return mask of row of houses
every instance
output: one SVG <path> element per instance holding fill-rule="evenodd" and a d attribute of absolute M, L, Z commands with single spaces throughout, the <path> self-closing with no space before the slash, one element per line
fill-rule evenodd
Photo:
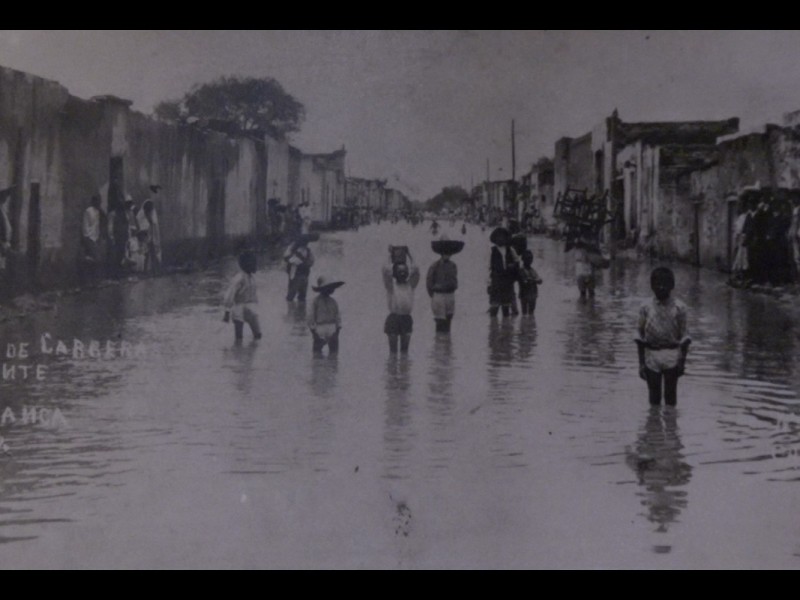
<path fill-rule="evenodd" d="M 410 210 L 411 200 L 403 191 L 388 187 L 386 179 L 367 179 L 355 177 L 347 177 L 345 181 L 345 189 L 344 194 L 346 207 L 353 208 L 386 214 Z"/>
<path fill-rule="evenodd" d="M 672 122 L 624 122 L 615 111 L 593 129 L 577 137 L 563 137 L 555 142 L 553 156 L 540 159 L 517 181 L 484 182 L 472 194 L 482 204 L 521 214 L 527 210 L 539 215 L 549 227 L 558 226 L 553 214 L 557 199 L 569 190 L 585 191 L 588 195 L 607 195 L 610 210 L 615 211 L 616 219 L 604 232 L 605 241 L 618 245 L 645 246 L 659 256 L 726 270 L 730 268 L 735 248 L 733 229 L 742 191 L 755 188 L 781 190 L 800 189 L 800 111 L 785 114 L 780 124 L 767 124 L 756 130 L 741 132 L 739 119 Z"/>
<path fill-rule="evenodd" d="M 244 239 L 251 240 L 274 232 L 274 206 L 290 209 L 306 204 L 314 226 L 327 227 L 340 208 L 351 207 L 387 212 L 405 207 L 410 201 L 400 192 L 389 187 L 385 181 L 346 177 L 346 147 L 326 154 L 307 154 L 289 143 L 263 135 L 234 135 L 211 123 L 179 124 L 160 121 L 131 109 L 131 102 L 112 96 L 100 96 L 87 100 L 72 96 L 65 87 L 56 82 L 0 66 L 0 190 L 11 188 L 6 211 L 12 226 L 12 248 L 17 257 L 15 279 L 23 287 L 36 284 L 63 285 L 74 281 L 79 253 L 82 216 L 92 197 L 99 194 L 106 210 L 130 196 L 138 204 L 150 196 L 150 186 L 161 186 L 158 205 L 165 262 L 176 264 L 219 256 Z"/>
<path fill-rule="evenodd" d="M 344 146 L 339 150 L 329 153 L 307 154 L 285 141 L 276 140 L 268 136 L 263 136 L 266 148 L 267 182 L 267 199 L 280 206 L 296 207 L 302 204 L 308 205 L 313 227 L 325 228 L 330 225 L 338 212 L 356 209 L 385 214 L 408 209 L 412 201 L 402 191 L 389 187 L 386 179 L 368 179 L 346 175 L 346 150 Z"/>

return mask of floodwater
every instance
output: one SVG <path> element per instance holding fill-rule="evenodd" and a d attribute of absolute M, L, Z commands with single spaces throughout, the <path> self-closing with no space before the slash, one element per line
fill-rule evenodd
<path fill-rule="evenodd" d="M 18 370 L 0 383 L 4 451 L 0 449 L 0 568 L 800 568 L 800 377 L 798 312 L 792 303 L 728 288 L 718 274 L 677 266 L 677 294 L 690 308 L 691 351 L 676 410 L 650 410 L 638 372 L 633 332 L 638 305 L 649 296 L 649 265 L 622 261 L 603 273 L 595 301 L 579 302 L 570 257 L 552 239 L 530 238 L 537 269 L 544 280 L 535 316 L 491 320 L 487 313 L 488 230 L 443 226 L 450 238 L 466 238 L 466 249 L 456 257 L 461 283 L 451 336 L 436 335 L 424 284 L 417 291 L 409 357 L 390 358 L 382 328 L 387 309 L 380 273 L 389 243 L 409 245 L 424 272 L 433 259 L 428 228 L 386 224 L 326 235 L 312 247 L 318 258 L 313 272 L 347 281 L 335 294 L 344 317 L 339 357 L 313 358 L 303 308 L 285 303 L 286 276 L 278 260 L 264 258 L 257 276 L 264 340 L 235 347 L 231 325 L 222 324 L 219 296 L 236 266 L 231 262 L 203 273 L 125 284 L 61 299 L 56 310 L 0 328 L 4 365 L 43 365 L 41 381 Z M 41 335 L 47 349 L 100 340 L 101 356 L 42 355 Z M 18 344 L 29 343 L 24 360 Z"/>

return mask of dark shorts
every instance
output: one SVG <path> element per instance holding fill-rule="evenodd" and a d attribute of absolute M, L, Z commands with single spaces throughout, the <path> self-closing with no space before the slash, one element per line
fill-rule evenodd
<path fill-rule="evenodd" d="M 493 282 L 488 289 L 490 305 L 496 306 L 499 305 L 507 305 L 514 302 L 514 280 L 502 280 L 504 281 Z"/>
<path fill-rule="evenodd" d="M 411 315 L 391 314 L 387 316 L 384 327 L 384 333 L 391 335 L 407 335 L 412 333 L 413 321 Z"/>
<path fill-rule="evenodd" d="M 588 290 L 595 290 L 595 280 L 594 276 L 590 275 L 581 275 L 577 277 L 577 282 L 580 293 Z"/>

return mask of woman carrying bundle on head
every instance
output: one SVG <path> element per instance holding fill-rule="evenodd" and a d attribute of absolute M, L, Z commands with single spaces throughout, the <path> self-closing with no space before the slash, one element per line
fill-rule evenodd
<path fill-rule="evenodd" d="M 440 240 L 432 242 L 432 248 L 434 252 L 440 255 L 440 259 L 431 265 L 427 273 L 426 282 L 426 288 L 431 299 L 431 304 L 436 326 L 436 333 L 449 333 L 452 318 L 454 314 L 455 304 L 455 292 L 458 287 L 457 265 L 450 260 L 451 256 L 461 251 L 465 245 L 463 241 L 450 240 L 443 236 Z"/>

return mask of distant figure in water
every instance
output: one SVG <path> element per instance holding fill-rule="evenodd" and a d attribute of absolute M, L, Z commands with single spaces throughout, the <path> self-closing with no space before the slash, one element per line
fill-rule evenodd
<path fill-rule="evenodd" d="M 439 227 L 438 220 L 434 219 L 431 224 L 430 228 L 430 232 L 434 235 L 438 234 Z"/>
<path fill-rule="evenodd" d="M 313 353 L 320 356 L 326 344 L 329 348 L 329 353 L 333 355 L 338 353 L 339 345 L 339 333 L 341 329 L 341 318 L 337 302 L 332 297 L 333 292 L 345 283 L 340 281 L 328 281 L 326 277 L 320 275 L 317 287 L 312 287 L 312 290 L 318 293 L 312 304 L 308 319 L 308 325 L 313 337 Z"/>
<path fill-rule="evenodd" d="M 395 262 L 384 266 L 382 271 L 384 284 L 386 289 L 389 308 L 390 313 L 385 321 L 384 330 L 388 337 L 390 352 L 394 354 L 398 353 L 398 344 L 400 352 L 404 354 L 408 352 L 413 325 L 412 313 L 414 296 L 414 292 L 420 280 L 420 273 L 418 267 L 413 263 L 410 254 L 406 254 L 407 262 Z M 393 250 L 390 246 L 390 255 Z"/>
<path fill-rule="evenodd" d="M 596 278 L 596 270 L 590 255 L 590 248 L 585 242 L 577 242 L 573 249 L 575 256 L 575 270 L 576 280 L 581 299 L 590 298 L 594 298 L 595 294 Z"/>
<path fill-rule="evenodd" d="M 542 283 L 542 280 L 532 265 L 533 261 L 533 253 L 529 250 L 525 250 L 522 255 L 523 266 L 519 271 L 519 295 L 522 313 L 524 315 L 533 315 L 535 310 L 538 296 L 538 285 Z"/>
<path fill-rule="evenodd" d="M 306 298 L 309 277 L 311 268 L 314 263 L 314 256 L 307 244 L 313 236 L 301 234 L 287 248 L 283 256 L 286 266 L 288 277 L 288 287 L 286 300 L 291 303 L 296 297 L 299 302 L 305 302 Z"/>
<path fill-rule="evenodd" d="M 254 253 L 247 251 L 241 254 L 238 259 L 240 271 L 233 279 L 224 297 L 225 314 L 223 319 L 227 324 L 232 318 L 235 330 L 235 340 L 240 343 L 243 339 L 244 323 L 249 323 L 254 339 L 259 340 L 262 336 L 258 315 L 255 310 L 255 306 L 258 302 L 254 276 L 257 269 L 257 260 Z"/>
<path fill-rule="evenodd" d="M 639 313 L 636 341 L 638 349 L 640 377 L 647 382 L 649 393 L 649 401 L 651 405 L 661 405 L 663 384 L 663 397 L 667 405 L 675 406 L 677 402 L 677 379 L 684 374 L 686 358 L 691 339 L 687 334 L 687 308 L 682 302 L 671 297 L 671 293 L 675 286 L 675 281 L 673 271 L 666 267 L 658 267 L 651 272 L 651 288 L 654 293 L 654 298 L 642 306 Z"/>
<path fill-rule="evenodd" d="M 461 231 L 462 235 L 464 235 L 467 233 L 467 229 L 466 224 L 465 222 L 462 226 Z"/>

